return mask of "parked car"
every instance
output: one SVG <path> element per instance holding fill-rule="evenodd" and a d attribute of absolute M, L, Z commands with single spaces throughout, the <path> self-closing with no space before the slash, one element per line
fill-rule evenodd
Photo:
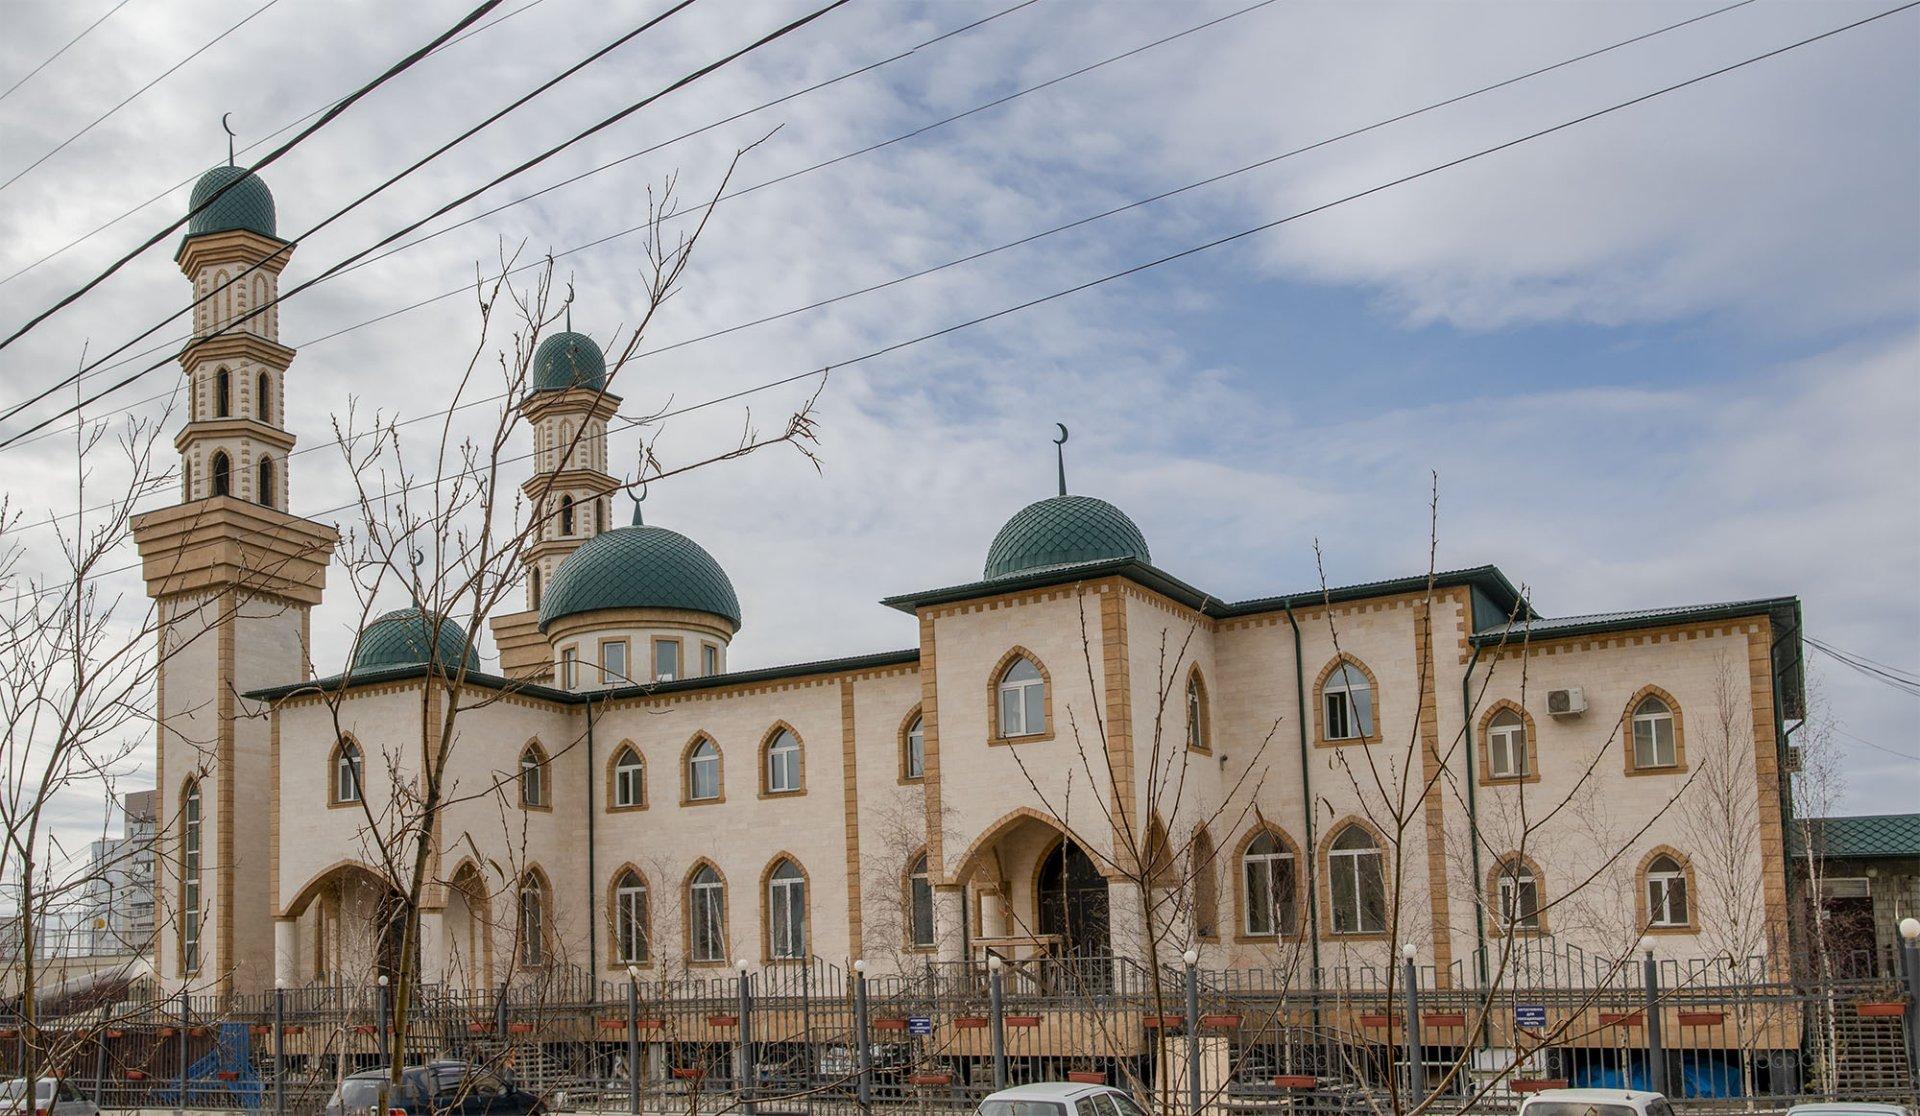
<path fill-rule="evenodd" d="M 52 1116 L 99 1116 L 99 1108 L 94 1102 L 86 1098 L 67 1080 L 42 1078 L 37 1081 L 36 1100 L 32 1114 L 48 1113 Z M 26 1090 L 23 1077 L 0 1082 L 0 1116 L 25 1116 L 22 1103 Z"/>
<path fill-rule="evenodd" d="M 509 1079 L 485 1067 L 458 1061 L 438 1061 L 423 1065 L 403 1067 L 399 1091 L 388 1096 L 388 1114 L 398 1110 L 410 1116 L 425 1116 L 432 1113 L 453 1113 L 462 1116 L 541 1116 L 546 1110 L 540 1097 L 513 1084 Z M 390 1080 L 390 1069 L 360 1071 L 345 1078 L 325 1106 L 330 1116 L 365 1112 L 378 1106 L 381 1088 Z"/>
<path fill-rule="evenodd" d="M 1520 1116 L 1674 1116 L 1672 1109 L 1664 1095 L 1656 1092 L 1615 1089 L 1583 1088 L 1543 1090 L 1530 1095 L 1524 1100 L 1519 1111 Z"/>
<path fill-rule="evenodd" d="M 1788 1109 L 1787 1116 L 1912 1116 L 1911 1110 L 1898 1104 L 1875 1103 L 1828 1102 L 1797 1105 Z"/>
<path fill-rule="evenodd" d="M 1126 1093 L 1111 1086 L 1058 1082 L 1021 1085 L 996 1092 L 983 1099 L 978 1110 L 978 1116 L 1146 1116 L 1144 1110 Z"/>

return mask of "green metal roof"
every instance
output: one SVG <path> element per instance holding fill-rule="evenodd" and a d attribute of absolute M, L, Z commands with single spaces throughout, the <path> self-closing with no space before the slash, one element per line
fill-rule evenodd
<path fill-rule="evenodd" d="M 604 390 L 606 383 L 606 363 L 600 347 L 584 334 L 568 331 L 550 335 L 538 347 L 532 360 L 531 385 L 533 391 L 562 391 L 574 388 L 585 388 L 596 391 Z"/>
<path fill-rule="evenodd" d="M 446 669 L 457 669 L 452 665 L 464 660 L 467 671 L 479 670 L 479 656 L 461 625 L 449 618 L 434 618 L 417 607 L 392 611 L 379 617 L 359 634 L 351 660 L 351 673 L 356 676 L 385 668 L 427 664 L 430 648 L 438 646 L 431 659 Z"/>
<path fill-rule="evenodd" d="M 192 213 L 186 231 L 187 236 L 234 230 L 246 230 L 270 237 L 277 237 L 274 199 L 264 181 L 244 168 L 225 165 L 215 167 L 201 176 L 191 192 L 189 209 Z M 217 194 L 217 198 L 203 210 L 199 208 Z"/>
<path fill-rule="evenodd" d="M 1146 540 L 1134 522 L 1111 503 L 1093 497 L 1062 495 L 1032 503 L 1014 515 L 1002 528 L 989 548 L 983 576 L 990 579 L 1089 561 L 1128 558 L 1144 563 L 1151 560 Z"/>
<path fill-rule="evenodd" d="M 662 527 L 638 525 L 604 532 L 581 546 L 560 564 L 543 595 L 540 608 L 540 626 L 543 631 L 556 619 L 579 613 L 618 608 L 680 608 L 724 617 L 739 627 L 742 613 L 733 587 L 723 568 L 700 546 L 685 536 Z"/>
<path fill-rule="evenodd" d="M 1807 819 L 1816 854 L 1829 859 L 1903 857 L 1920 858 L 1920 813 L 1832 817 Z"/>
<path fill-rule="evenodd" d="M 1643 627 L 1665 623 L 1680 623 L 1766 614 L 1797 602 L 1791 597 L 1759 599 L 1580 615 L 1550 619 L 1537 617 L 1496 624 L 1478 629 L 1472 637 L 1476 644 L 1515 643 L 1527 638 L 1549 638 Z"/>

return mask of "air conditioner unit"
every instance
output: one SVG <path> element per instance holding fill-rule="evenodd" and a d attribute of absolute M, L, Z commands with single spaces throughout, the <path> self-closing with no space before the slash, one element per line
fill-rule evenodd
<path fill-rule="evenodd" d="M 1789 745 L 1786 751 L 1785 767 L 1788 774 L 1800 774 L 1803 766 L 1803 754 L 1800 746 Z"/>
<path fill-rule="evenodd" d="M 1572 716 L 1584 713 L 1588 707 L 1583 688 L 1570 688 L 1549 690 L 1547 694 L 1547 709 L 1550 715 L 1559 716 Z"/>

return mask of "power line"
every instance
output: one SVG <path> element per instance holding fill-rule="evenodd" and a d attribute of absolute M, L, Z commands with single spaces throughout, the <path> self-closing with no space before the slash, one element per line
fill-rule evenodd
<path fill-rule="evenodd" d="M 8 87 L 4 92 L 0 92 L 0 102 L 2 102 L 25 83 L 45 69 L 126 5 L 131 0 L 120 0 L 114 6 L 75 36 L 32 70 Z"/>
<path fill-rule="evenodd" d="M 413 52 L 324 112 L 321 117 L 246 170 L 252 174 L 269 165 L 332 121 L 363 97 L 418 62 L 426 54 L 475 22 L 500 4 L 503 0 L 484 0 L 454 25 L 425 46 Z M 80 287 L 61 298 L 0 341 L 0 350 L 5 348 L 59 311 L 85 295 L 142 253 L 188 223 L 191 218 L 214 204 L 227 192 L 246 179 L 242 176 L 232 180 L 186 214 L 151 236 Z"/>
<path fill-rule="evenodd" d="M 1865 663 L 1888 670 L 1920 683 L 1920 672 L 1909 668 L 1900 667 L 1869 658 L 1865 655 L 1842 648 L 1827 641 L 1816 641 L 1806 635 L 1802 637 L 1812 642 L 1818 642 L 1821 646 Z"/>
<path fill-rule="evenodd" d="M 1329 201 L 1117 271 L 1084 282 L 877 348 L 842 361 L 775 379 L 694 404 L 608 427 L 609 434 L 639 427 L 855 365 L 1011 315 L 1170 263 L 1185 259 L 1316 214 L 1404 185 L 1612 114 L 1920 6 L 1920 0 L 1909 0 L 1901 5 L 1608 106 Z M 382 490 L 377 500 L 382 502 L 415 489 L 445 482 L 448 477 L 437 477 Z M 334 514 L 360 506 L 358 500 L 309 513 L 308 518 Z M 17 594 L 6 603 L 66 589 L 62 586 Z M 534 452 L 500 458 L 495 464 L 511 464 L 533 458 Z M 95 575 L 101 578 L 139 568 L 136 562 Z M 456 475 L 474 475 L 479 470 L 468 470 Z"/>
<path fill-rule="evenodd" d="M 82 137 L 130 103 L 239 29 L 277 4 L 280 0 L 267 0 L 262 5 L 183 58 L 47 152 L 0 184 L 1 192 Z"/>
<path fill-rule="evenodd" d="M 101 224 L 0 279 L 1 287 L 24 275 L 197 180 L 198 171 Z M 525 4 L 443 43 L 427 53 L 431 56 L 493 28 L 540 4 L 546 0 L 529 0 Z M 260 139 L 241 146 L 238 153 L 244 154 L 264 145 L 338 103 L 341 98 L 335 98 L 280 126 Z"/>
<path fill-rule="evenodd" d="M 1920 697 L 1920 683 L 1896 673 L 1857 660 L 1841 653 L 1815 639 L 1803 637 L 1808 645 L 1866 678 L 1892 688 L 1906 695 Z"/>

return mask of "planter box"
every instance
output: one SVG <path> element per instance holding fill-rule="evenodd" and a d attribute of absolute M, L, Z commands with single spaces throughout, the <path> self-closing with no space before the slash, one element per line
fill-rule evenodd
<path fill-rule="evenodd" d="M 665 1025 L 664 1019 L 656 1017 L 642 1017 L 636 1020 L 637 1028 L 641 1030 L 654 1030 L 663 1029 Z"/>
<path fill-rule="evenodd" d="M 120 1029 L 110 1029 L 105 1032 L 105 1037 L 109 1039 L 121 1039 L 125 1037 L 125 1031 Z"/>
<path fill-rule="evenodd" d="M 158 1037 L 163 1038 L 170 1038 L 175 1037 L 178 1033 L 177 1028 L 169 1027 L 162 1027 L 157 1030 Z M 7 1032 L 0 1032 L 0 1038 L 8 1037 Z M 17 1031 L 13 1035 L 17 1038 Z"/>
<path fill-rule="evenodd" d="M 872 1020 L 870 1024 L 871 1029 L 878 1031 L 907 1031 L 909 1024 L 906 1018 L 881 1018 Z"/>
<path fill-rule="evenodd" d="M 957 1029 L 983 1029 L 988 1027 L 990 1022 L 987 1017 L 956 1017 L 951 1024 Z"/>
<path fill-rule="evenodd" d="M 1199 1025 L 1205 1028 L 1220 1029 L 1238 1029 L 1242 1024 L 1242 1015 L 1235 1013 L 1217 1013 L 1213 1014 L 1204 1014 L 1199 1017 Z"/>
<path fill-rule="evenodd" d="M 360 1035 L 373 1035 L 378 1033 L 378 1028 L 374 1025 L 361 1024 L 353 1026 L 353 1033 Z"/>
<path fill-rule="evenodd" d="M 527 1022 L 513 1022 L 508 1024 L 508 1032 L 512 1034 L 532 1034 L 535 1030 L 535 1025 Z"/>
<path fill-rule="evenodd" d="M 707 1017 L 706 1022 L 710 1027 L 733 1027 L 738 1025 L 739 1019 L 736 1014 L 712 1014 Z"/>
<path fill-rule="evenodd" d="M 1106 1084 L 1107 1076 L 1105 1071 L 1071 1070 L 1066 1073 L 1068 1081 L 1075 1083 L 1102 1085 Z"/>
<path fill-rule="evenodd" d="M 189 1032 L 191 1037 L 200 1038 L 206 1037 L 211 1033 L 210 1029 L 204 1026 L 194 1026 Z"/>
<path fill-rule="evenodd" d="M 1148 1029 L 1175 1029 L 1185 1026 L 1185 1015 L 1170 1015 L 1148 1015 L 1143 1017 L 1143 1025 Z"/>
<path fill-rule="evenodd" d="M 1317 1075 L 1276 1075 L 1272 1080 L 1273 1085 L 1278 1088 L 1291 1089 L 1310 1089 L 1317 1088 L 1318 1082 Z"/>
<path fill-rule="evenodd" d="M 1679 1011 L 1678 1016 L 1678 1023 L 1682 1026 L 1697 1026 L 1718 1025 L 1724 1021 L 1725 1015 L 1724 1011 Z"/>
<path fill-rule="evenodd" d="M 133 1081 L 144 1081 L 148 1079 L 148 1075 L 146 1071 L 135 1069 L 130 1069 L 125 1072 L 124 1076 L 126 1080 Z"/>
<path fill-rule="evenodd" d="M 1039 1026 L 1041 1019 L 1040 1015 L 1005 1015 L 1003 1022 L 1005 1027 L 1035 1027 Z"/>
<path fill-rule="evenodd" d="M 627 1026 L 626 1020 L 614 1018 L 602 1018 L 597 1021 L 598 1027 L 603 1030 L 625 1030 Z"/>
<path fill-rule="evenodd" d="M 1392 1016 L 1385 1014 L 1361 1014 L 1358 1018 L 1359 1024 L 1366 1028 L 1389 1028 L 1392 1024 Z"/>
<path fill-rule="evenodd" d="M 468 1033 L 474 1035 L 483 1035 L 491 1033 L 494 1025 L 490 1022 L 483 1022 L 475 1021 L 468 1024 L 467 1029 Z"/>
<path fill-rule="evenodd" d="M 17 1029 L 5 1029 L 0 1031 L 0 1040 L 10 1041 L 19 1039 L 22 1033 Z"/>
<path fill-rule="evenodd" d="M 1461 1028 L 1466 1026 L 1467 1018 L 1465 1012 L 1436 1012 L 1421 1014 L 1421 1022 L 1427 1026 L 1442 1028 Z"/>
<path fill-rule="evenodd" d="M 1633 1012 L 1600 1012 L 1598 1017 L 1600 1025 L 1605 1026 L 1638 1027 L 1644 1025 L 1644 1014 L 1638 1011 Z"/>
<path fill-rule="evenodd" d="M 911 1074 L 908 1079 L 910 1084 L 923 1087 L 948 1086 L 952 1084 L 953 1076 L 950 1072 L 924 1072 Z"/>
<path fill-rule="evenodd" d="M 272 1029 L 270 1025 L 255 1025 L 250 1028 L 250 1034 L 257 1036 L 271 1036 Z"/>
<path fill-rule="evenodd" d="M 1868 1002 L 1857 1004 L 1856 1008 L 1857 1016 L 1865 1018 L 1881 1018 L 1890 1017 L 1897 1018 L 1903 1016 L 1906 1010 L 1906 1003 L 1897 1002 Z"/>
<path fill-rule="evenodd" d="M 676 1067 L 671 1071 L 674 1078 L 682 1080 L 699 1080 L 704 1078 L 706 1073 L 705 1069 L 697 1067 Z"/>
<path fill-rule="evenodd" d="M 305 1029 L 303 1025 L 288 1025 L 283 1027 L 282 1034 L 289 1036 L 303 1034 Z"/>
<path fill-rule="evenodd" d="M 225 1082 L 237 1082 L 240 1078 L 240 1074 L 236 1071 L 217 1071 L 216 1078 Z"/>
<path fill-rule="evenodd" d="M 1514 1079 L 1510 1081 L 1510 1089 L 1517 1093 L 1530 1093 L 1554 1089 L 1564 1089 L 1569 1087 L 1569 1079 L 1559 1079 Z"/>

